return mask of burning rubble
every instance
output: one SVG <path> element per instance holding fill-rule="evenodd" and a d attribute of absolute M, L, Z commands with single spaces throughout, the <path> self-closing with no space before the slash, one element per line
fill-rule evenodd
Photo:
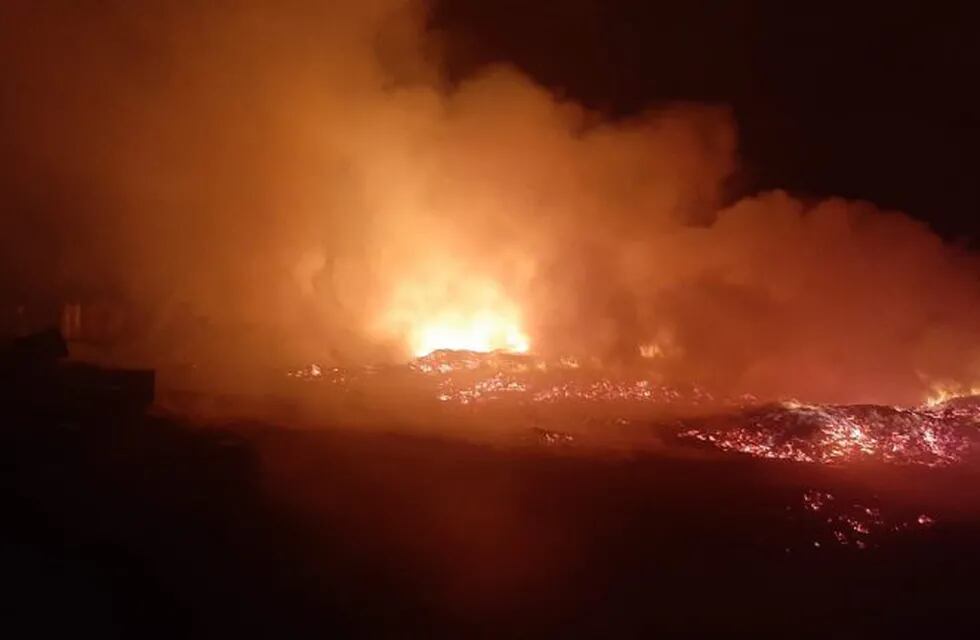
<path fill-rule="evenodd" d="M 439 349 L 401 366 L 389 367 L 324 368 L 315 364 L 288 372 L 289 377 L 305 380 L 324 380 L 341 388 L 357 378 L 361 380 L 395 370 L 412 376 L 432 390 L 434 397 L 443 403 L 459 405 L 488 404 L 505 400 L 524 405 L 543 405 L 580 402 L 595 404 L 619 403 L 652 407 L 677 406 L 712 406 L 717 403 L 743 402 L 747 399 L 719 399 L 697 385 L 670 385 L 660 380 L 655 373 L 628 371 L 611 375 L 598 360 L 585 361 L 568 356 L 550 360 L 532 355 L 499 351 L 486 353 Z"/>
<path fill-rule="evenodd" d="M 400 366 L 340 368 L 309 366 L 291 373 L 297 380 L 343 393 L 379 389 L 395 378 L 411 380 L 413 390 L 452 415 L 449 426 L 465 433 L 471 426 L 467 419 L 503 421 L 518 432 L 517 444 L 549 449 L 557 455 L 579 455 L 612 446 L 640 447 L 653 434 L 661 447 L 703 447 L 707 451 L 755 459 L 752 465 L 785 462 L 799 465 L 792 474 L 775 473 L 779 481 L 806 488 L 801 495 L 787 492 L 768 507 L 782 526 L 764 541 L 771 549 L 795 556 L 832 553 L 868 552 L 922 536 L 951 517 L 942 503 L 923 499 L 899 500 L 893 491 L 877 495 L 873 477 L 865 478 L 871 485 L 849 485 L 834 473 L 847 465 L 861 477 L 869 465 L 890 465 L 892 473 L 905 473 L 902 468 L 939 474 L 964 467 L 980 442 L 980 397 L 964 396 L 924 402 L 916 406 L 808 404 L 797 401 L 765 402 L 754 396 L 714 394 L 699 386 L 669 384 L 654 368 L 618 370 L 594 359 L 569 357 L 550 359 L 523 353 L 438 350 Z"/>
<path fill-rule="evenodd" d="M 697 442 L 722 451 L 800 463 L 839 464 L 863 462 L 944 467 L 965 460 L 980 437 L 980 397 L 950 397 L 940 402 L 928 401 L 919 406 L 805 404 L 795 401 L 765 403 L 751 395 L 726 396 L 712 393 L 697 385 L 670 385 L 653 371 L 612 372 L 597 362 L 568 357 L 550 360 L 527 354 L 438 350 L 399 367 L 323 368 L 315 364 L 290 373 L 294 378 L 326 383 L 343 391 L 358 383 L 370 384 L 393 375 L 406 376 L 416 383 L 415 388 L 443 404 L 477 409 L 499 405 L 532 408 L 574 409 L 578 416 L 601 415 L 600 423 L 650 425 L 666 433 L 676 429 L 669 419 L 680 418 L 679 442 Z M 570 419 L 562 412 L 557 420 Z"/>
<path fill-rule="evenodd" d="M 852 462 L 877 462 L 920 465 L 932 467 L 945 466 L 962 461 L 980 438 L 980 398 L 962 398 L 940 404 L 909 408 L 868 405 L 838 406 L 803 405 L 798 403 L 783 403 L 698 421 L 698 425 L 679 434 L 681 438 L 695 440 L 723 450 L 759 457 L 808 463 L 837 464 Z"/>

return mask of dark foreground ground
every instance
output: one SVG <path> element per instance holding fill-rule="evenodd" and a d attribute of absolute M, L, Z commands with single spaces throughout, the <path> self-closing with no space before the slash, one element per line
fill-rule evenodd
<path fill-rule="evenodd" d="M 881 497 L 855 475 L 730 457 L 597 454 L 536 444 L 504 448 L 401 435 L 336 431 L 304 432 L 252 425 L 202 429 L 160 416 L 41 417 L 31 414 L 7 417 L 1 433 L 3 517 L 0 551 L 5 585 L 4 626 L 27 624 L 37 638 L 57 631 L 112 637 L 484 636 L 488 637 L 709 635 L 887 637 L 959 635 L 975 627 L 980 563 L 978 525 L 955 499 L 944 499 L 934 527 L 883 536 L 866 549 L 832 543 L 826 521 L 800 508 L 800 496 L 814 486 L 865 502 Z M 922 486 L 970 493 L 977 484 L 974 472 L 908 472 L 898 496 Z M 920 505 L 902 505 L 914 516 Z"/>

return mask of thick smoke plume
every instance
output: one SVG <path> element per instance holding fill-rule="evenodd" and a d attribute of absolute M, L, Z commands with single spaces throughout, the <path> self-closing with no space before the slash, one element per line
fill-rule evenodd
<path fill-rule="evenodd" d="M 211 350 L 234 362 L 405 359 L 411 350 L 411 322 L 420 314 L 455 305 L 515 316 L 536 352 L 586 354 L 627 365 L 642 349 L 666 375 L 734 389 L 817 399 L 915 401 L 934 383 L 971 385 L 980 380 L 980 291 L 977 262 L 905 215 L 838 199 L 807 203 L 781 192 L 755 194 L 735 202 L 723 185 L 738 171 L 735 123 L 723 107 L 679 104 L 613 122 L 552 94 L 512 67 L 495 65 L 452 85 L 440 73 L 439 38 L 427 33 L 425 8 L 407 0 L 238 2 L 38 3 L 13 1 L 0 8 L 0 126 L 4 143 L 2 265 L 8 297 L 27 299 L 47 291 L 60 298 L 127 300 L 130 356 L 156 361 Z"/>

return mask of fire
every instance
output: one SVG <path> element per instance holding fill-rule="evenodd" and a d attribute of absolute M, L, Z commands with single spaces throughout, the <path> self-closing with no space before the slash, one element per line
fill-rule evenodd
<path fill-rule="evenodd" d="M 651 343 L 640 345 L 639 350 L 641 357 L 648 359 L 652 359 L 661 358 L 665 356 L 664 350 L 659 343 Z"/>
<path fill-rule="evenodd" d="M 678 434 L 681 438 L 695 439 L 721 450 L 741 453 L 757 457 L 806 463 L 839 464 L 862 460 L 939 467 L 961 462 L 974 446 L 976 428 L 980 421 L 980 405 L 904 408 L 875 405 L 815 405 L 785 403 L 758 407 L 712 419 L 695 419 L 695 428 Z"/>
<path fill-rule="evenodd" d="M 380 324 L 381 331 L 400 340 L 413 357 L 422 357 L 439 350 L 482 352 L 502 351 L 525 354 L 530 349 L 530 340 L 525 330 L 522 310 L 498 282 L 490 278 L 459 273 L 452 268 L 403 280 L 392 294 Z"/>
<path fill-rule="evenodd" d="M 980 385 L 975 385 L 971 387 L 953 383 L 938 383 L 933 385 L 932 384 L 931 395 L 925 399 L 925 405 L 929 407 L 934 407 L 945 403 L 951 400 L 958 398 L 974 396 L 980 396 Z"/>
<path fill-rule="evenodd" d="M 462 350 L 480 352 L 489 352 L 499 350 L 521 353 L 527 352 L 529 348 L 529 339 L 521 329 L 519 320 L 511 313 L 488 309 L 469 312 L 448 310 L 435 317 L 421 320 L 410 334 L 410 343 L 413 354 L 418 358 L 439 350 Z"/>

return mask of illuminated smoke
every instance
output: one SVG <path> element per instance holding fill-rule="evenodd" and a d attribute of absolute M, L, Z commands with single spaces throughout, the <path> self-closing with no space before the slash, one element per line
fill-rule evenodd
<path fill-rule="evenodd" d="M 438 347 L 497 348 L 603 359 L 620 367 L 642 357 L 673 380 L 703 382 L 708 388 L 821 401 L 918 402 L 941 380 L 957 389 L 980 383 L 980 301 L 976 258 L 944 244 L 923 225 L 902 214 L 836 198 L 809 203 L 778 191 L 736 199 L 722 187 L 738 171 L 736 125 L 725 107 L 677 103 L 613 122 L 552 94 L 513 67 L 494 65 L 451 86 L 440 73 L 439 40 L 426 32 L 422 5 L 398 0 L 328 3 L 249 0 L 231 3 L 121 3 L 96 10 L 69 2 L 5 3 L 0 12 L 0 55 L 7 84 L 0 103 L 0 127 L 17 166 L 1 178 L 9 209 L 21 212 L 0 239 L 6 279 L 60 295 L 123 298 L 133 309 L 132 354 L 157 362 L 186 352 L 232 364 L 285 361 L 401 361 Z"/>

